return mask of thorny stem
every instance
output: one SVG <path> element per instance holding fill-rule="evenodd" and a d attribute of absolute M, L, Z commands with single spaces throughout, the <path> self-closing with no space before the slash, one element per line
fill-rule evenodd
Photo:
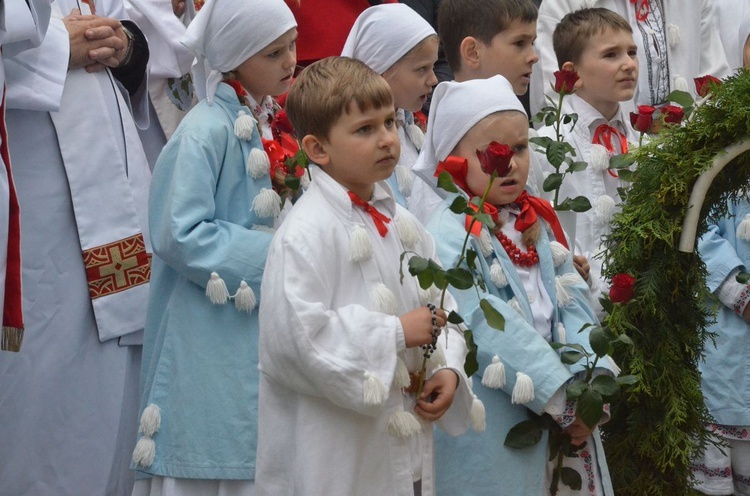
<path fill-rule="evenodd" d="M 562 106 L 564 97 L 566 93 L 564 90 L 559 93 L 559 98 L 558 103 L 555 110 L 555 122 L 554 126 L 556 138 L 556 142 L 563 142 L 562 136 L 560 132 L 562 117 Z M 561 185 L 555 189 L 553 206 L 556 210 L 559 205 L 559 196 Z M 556 167 L 556 172 L 560 174 L 560 168 L 562 164 Z"/>

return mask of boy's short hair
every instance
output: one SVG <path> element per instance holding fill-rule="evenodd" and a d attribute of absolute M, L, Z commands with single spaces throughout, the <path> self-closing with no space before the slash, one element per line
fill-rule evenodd
<path fill-rule="evenodd" d="M 497 34 L 508 28 L 511 22 L 518 20 L 528 23 L 536 23 L 538 15 L 538 9 L 531 0 L 443 0 L 438 9 L 438 32 L 448 64 L 453 72 L 457 72 L 461 66 L 460 45 L 464 39 L 472 36 L 488 46 Z"/>
<path fill-rule="evenodd" d="M 617 31 L 626 31 L 632 34 L 632 28 L 626 19 L 617 13 L 605 8 L 586 8 L 565 15 L 555 28 L 553 35 L 553 46 L 560 69 L 565 62 L 577 63 L 590 42 L 592 37 L 602 33 L 606 29 L 611 29 Z"/>
<path fill-rule="evenodd" d="M 348 111 L 350 103 L 354 102 L 362 112 L 371 108 L 379 109 L 385 106 L 393 106 L 393 97 L 388 83 L 379 75 L 361 61 L 346 57 L 328 57 L 310 65 L 301 72 L 290 88 L 286 99 L 285 108 L 299 138 L 310 135 L 323 139 L 327 138 L 332 127 L 343 113 Z"/>

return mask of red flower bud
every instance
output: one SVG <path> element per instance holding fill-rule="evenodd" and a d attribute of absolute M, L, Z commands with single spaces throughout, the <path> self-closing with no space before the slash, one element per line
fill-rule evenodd
<path fill-rule="evenodd" d="M 653 114 L 655 111 L 655 107 L 647 105 L 638 106 L 638 112 L 636 113 L 631 112 L 630 117 L 631 123 L 634 129 L 640 133 L 648 133 L 653 124 Z"/>
<path fill-rule="evenodd" d="M 710 75 L 699 77 L 694 79 L 696 89 L 696 93 L 701 97 L 707 96 L 710 92 L 713 86 L 721 85 L 721 80 L 715 77 Z"/>
<path fill-rule="evenodd" d="M 579 78 L 578 74 L 575 71 L 564 69 L 559 71 L 554 72 L 555 79 L 554 92 L 562 94 L 570 94 L 575 92 L 574 87 Z"/>
<path fill-rule="evenodd" d="M 613 277 L 609 295 L 610 299 L 613 303 L 624 303 L 630 300 L 633 296 L 633 287 L 635 283 L 635 278 L 627 273 L 620 273 Z"/>
<path fill-rule="evenodd" d="M 671 105 L 666 105 L 661 108 L 661 112 L 664 117 L 664 122 L 670 124 L 679 124 L 684 116 L 684 111 L 682 107 Z"/>
<path fill-rule="evenodd" d="M 271 125 L 273 129 L 277 131 L 282 133 L 291 134 L 294 132 L 294 128 L 285 110 L 283 109 L 276 113 L 274 117 Z"/>
<path fill-rule="evenodd" d="M 511 160 L 514 153 L 509 146 L 492 141 L 484 151 L 477 150 L 476 153 L 480 163 L 482 171 L 491 176 L 494 172 L 499 177 L 504 177 L 509 173 Z"/>

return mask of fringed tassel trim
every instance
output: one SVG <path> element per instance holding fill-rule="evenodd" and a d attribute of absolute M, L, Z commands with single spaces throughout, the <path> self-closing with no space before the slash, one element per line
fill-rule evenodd
<path fill-rule="evenodd" d="M 139 432 L 142 436 L 137 443 L 132 456 L 132 460 L 136 466 L 148 467 L 152 465 L 155 457 L 155 443 L 152 437 L 158 432 L 161 422 L 160 410 L 158 406 L 152 403 L 145 408 L 141 416 L 139 428 Z"/>
<path fill-rule="evenodd" d="M 253 311 L 257 303 L 256 297 L 252 288 L 243 280 L 234 296 L 231 297 L 234 299 L 236 310 L 247 312 L 249 313 Z"/>
<path fill-rule="evenodd" d="M 607 149 L 603 146 L 599 144 L 592 144 L 589 153 L 589 163 L 592 170 L 604 171 L 609 168 L 609 153 Z"/>
<path fill-rule="evenodd" d="M 281 199 L 277 192 L 269 188 L 263 188 L 253 200 L 251 208 L 255 214 L 262 218 L 272 217 L 276 217 L 280 214 L 281 208 Z"/>
<path fill-rule="evenodd" d="M 394 293 L 383 284 L 379 282 L 372 291 L 372 304 L 375 311 L 391 315 L 396 315 L 397 311 L 397 302 Z"/>
<path fill-rule="evenodd" d="M 492 254 L 494 250 L 491 238 L 489 232 L 486 228 L 482 228 L 482 229 L 478 238 L 478 244 L 481 252 L 484 257 L 488 257 Z"/>
<path fill-rule="evenodd" d="M 381 381 L 374 375 L 369 372 L 365 372 L 365 376 L 363 386 L 363 400 L 366 405 L 378 405 L 382 404 L 386 397 L 387 392 L 385 387 Z"/>
<path fill-rule="evenodd" d="M 562 322 L 558 322 L 557 329 L 557 342 L 563 344 L 567 343 L 567 332 L 565 327 Z"/>
<path fill-rule="evenodd" d="M 520 303 L 516 297 L 514 297 L 509 300 L 508 299 L 507 305 L 508 303 L 509 307 L 516 311 L 519 315 L 525 319 L 527 317 L 526 316 L 522 307 Z"/>
<path fill-rule="evenodd" d="M 506 276 L 503 271 L 502 267 L 497 260 L 494 260 L 490 268 L 490 279 L 493 284 L 498 288 L 503 288 L 508 285 L 508 281 Z"/>
<path fill-rule="evenodd" d="M 470 417 L 472 428 L 475 432 L 480 433 L 485 431 L 486 427 L 486 411 L 484 406 L 481 400 L 479 400 L 477 396 L 473 394 L 473 399 L 470 411 Z"/>
<path fill-rule="evenodd" d="M 19 352 L 21 348 L 23 339 L 24 332 L 24 328 L 2 326 L 2 335 L 0 341 L 0 350 L 12 352 Z"/>
<path fill-rule="evenodd" d="M 567 259 L 571 252 L 563 245 L 557 241 L 550 241 L 550 247 L 553 259 L 553 263 L 555 267 L 561 266 Z"/>
<path fill-rule="evenodd" d="M 238 138 L 246 141 L 251 139 L 257 122 L 253 117 L 243 110 L 239 110 L 237 118 L 234 123 L 234 133 Z"/>
<path fill-rule="evenodd" d="M 689 91 L 689 86 L 686 79 L 685 78 L 680 76 L 676 76 L 674 79 L 674 89 L 677 90 L 687 92 Z"/>
<path fill-rule="evenodd" d="M 255 179 L 259 179 L 265 175 L 269 174 L 270 162 L 267 152 L 258 148 L 253 148 L 248 155 L 246 165 L 247 173 Z"/>
<path fill-rule="evenodd" d="M 401 165 L 397 165 L 395 169 L 396 178 L 399 190 L 403 196 L 408 198 L 411 194 L 413 185 L 414 177 L 414 173 L 407 168 Z"/>
<path fill-rule="evenodd" d="M 406 127 L 405 131 L 408 137 L 417 150 L 420 152 L 424 144 L 425 139 L 425 135 L 423 131 L 415 124 L 411 124 Z"/>
<path fill-rule="evenodd" d="M 680 30 L 678 26 L 668 22 L 666 26 L 667 30 L 667 38 L 670 48 L 674 49 L 682 43 L 682 38 Z"/>
<path fill-rule="evenodd" d="M 392 414 L 387 423 L 387 430 L 390 435 L 399 438 L 405 438 L 410 437 L 418 433 L 422 429 L 420 422 L 411 412 L 402 411 Z"/>
<path fill-rule="evenodd" d="M 396 225 L 399 238 L 404 246 L 409 249 L 413 249 L 421 240 L 421 236 L 415 222 L 410 217 L 401 215 L 396 220 Z"/>
<path fill-rule="evenodd" d="M 737 238 L 741 239 L 745 241 L 750 241 L 750 214 L 746 214 L 742 221 L 740 223 L 737 228 L 736 235 L 737 233 Z"/>
<path fill-rule="evenodd" d="M 594 201 L 593 208 L 596 218 L 600 221 L 606 223 L 610 223 L 615 211 L 615 203 L 614 199 L 607 195 L 601 195 Z"/>
<path fill-rule="evenodd" d="M 206 295 L 213 304 L 225 304 L 229 298 L 229 293 L 225 282 L 216 272 L 212 272 L 206 287 Z"/>
<path fill-rule="evenodd" d="M 410 375 L 407 367 L 405 363 L 401 358 L 397 358 L 396 369 L 394 379 L 394 385 L 399 389 L 404 389 L 409 387 L 411 383 Z"/>
<path fill-rule="evenodd" d="M 516 383 L 513 389 L 511 399 L 513 404 L 525 404 L 534 400 L 534 387 L 532 379 L 527 375 L 521 372 L 516 372 Z"/>
<path fill-rule="evenodd" d="M 371 241 L 367 232 L 362 225 L 356 224 L 352 232 L 350 238 L 350 260 L 354 262 L 359 262 L 369 260 L 373 255 L 373 251 Z"/>
<path fill-rule="evenodd" d="M 488 388 L 499 389 L 505 386 L 506 382 L 506 373 L 504 365 L 496 354 L 492 359 L 492 363 L 486 367 L 482 379 L 481 384 Z"/>
<path fill-rule="evenodd" d="M 570 304 L 574 301 L 574 297 L 567 289 L 580 282 L 580 276 L 576 273 L 568 273 L 555 278 L 556 287 L 556 298 L 558 307 L 564 307 Z"/>

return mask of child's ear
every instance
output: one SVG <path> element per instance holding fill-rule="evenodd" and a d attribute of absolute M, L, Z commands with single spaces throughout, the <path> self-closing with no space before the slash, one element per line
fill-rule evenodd
<path fill-rule="evenodd" d="M 468 36 L 462 40 L 459 49 L 461 60 L 461 67 L 465 66 L 470 69 L 475 70 L 479 68 L 480 64 L 480 51 L 481 49 L 479 40 L 471 36 Z"/>
<path fill-rule="evenodd" d="M 314 135 L 309 134 L 304 136 L 301 142 L 302 147 L 309 160 L 316 164 L 322 166 L 328 165 L 330 158 L 322 141 Z"/>
<path fill-rule="evenodd" d="M 575 65 L 572 61 L 567 61 L 562 65 L 561 69 L 570 71 L 577 72 Z M 583 86 L 583 81 L 582 79 L 578 79 L 574 85 L 574 89 L 578 90 L 579 89 Z"/>

